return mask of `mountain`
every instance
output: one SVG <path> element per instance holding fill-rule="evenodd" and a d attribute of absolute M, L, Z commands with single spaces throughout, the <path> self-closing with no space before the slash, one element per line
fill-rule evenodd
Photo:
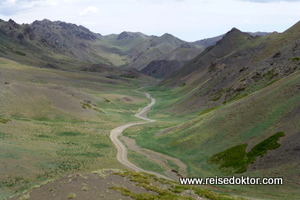
<path fill-rule="evenodd" d="M 135 68 L 140 70 L 146 67 L 151 61 L 166 60 L 176 60 L 180 62 L 185 62 L 190 60 L 203 51 L 203 47 L 201 46 L 186 42 L 179 39 L 170 34 L 165 34 L 160 37 L 154 36 L 147 36 L 141 33 L 123 32 L 118 35 L 114 35 L 104 36 L 100 42 L 104 44 L 109 44 L 118 49 L 122 49 L 127 58 L 126 68 Z"/>
<path fill-rule="evenodd" d="M 100 63 L 110 65 L 101 55 L 102 49 L 93 48 L 95 42 L 101 35 L 92 33 L 86 28 L 72 24 L 58 21 L 56 22 L 52 22 L 48 20 L 36 21 L 31 24 L 25 24 L 19 25 L 12 20 L 7 21 L 9 22 L 1 21 L 0 24 L 0 37 L 2 42 L 1 49 L 1 55 L 4 57 L 28 63 L 35 66 L 70 69 L 79 69 L 82 67 L 77 65 L 79 63 L 83 64 L 92 63 Z"/>
<path fill-rule="evenodd" d="M 195 44 L 206 47 L 212 46 L 216 44 L 217 42 L 223 38 L 225 34 L 220 35 L 215 37 L 207 38 L 193 42 L 193 44 Z M 260 36 L 265 36 L 269 34 L 269 32 L 246 32 L 250 35 L 255 37 L 259 36 L 262 37 Z"/>
<path fill-rule="evenodd" d="M 179 159 L 188 166 L 189 177 L 232 176 L 269 177 L 283 177 L 285 183 L 283 187 L 271 186 L 235 187 L 223 186 L 231 191 L 238 189 L 245 194 L 249 194 L 255 191 L 255 197 L 259 196 L 264 199 L 297 199 L 299 182 L 295 177 L 299 177 L 299 170 L 295 170 L 300 164 L 299 140 L 300 136 L 299 112 L 300 106 L 300 21 L 283 33 L 271 33 L 262 37 L 254 37 L 235 28 L 226 33 L 223 38 L 214 45 L 207 48 L 199 55 L 161 82 L 159 87 L 154 87 L 148 90 L 156 95 L 159 106 L 153 108 L 151 118 L 161 121 L 154 126 L 142 128 L 138 131 L 130 130 L 127 134 L 136 139 L 139 146 L 163 153 Z"/>
<path fill-rule="evenodd" d="M 182 68 L 175 73 L 169 78 L 162 82 L 162 84 L 169 83 L 166 85 L 171 85 L 180 84 L 182 83 L 178 83 L 178 80 L 182 80 L 184 78 L 190 81 L 188 77 L 185 78 L 185 76 L 192 75 L 195 73 L 199 73 L 203 76 L 210 76 L 210 74 L 202 73 L 201 72 L 207 68 L 205 67 L 211 66 L 209 70 L 212 71 L 216 67 L 215 62 L 219 59 L 228 55 L 237 49 L 242 45 L 253 39 L 251 35 L 242 32 L 235 28 L 230 31 L 220 40 L 213 46 L 207 48 L 200 54 Z"/>
<path fill-rule="evenodd" d="M 177 60 L 180 62 L 185 62 L 193 58 L 203 50 L 201 46 L 185 42 L 169 34 L 165 34 L 160 37 L 154 36 L 148 36 L 142 33 L 123 32 L 118 35 L 114 34 L 106 36 L 94 33 L 84 27 L 69 23 L 58 21 L 51 21 L 46 19 L 41 21 L 35 21 L 31 24 L 24 24 L 20 25 L 12 20 L 6 21 L 0 20 L 0 38 L 3 42 L 1 46 L 1 56 L 19 61 L 26 62 L 32 65 L 42 67 L 46 67 L 82 70 L 84 65 L 91 64 L 100 64 L 104 66 L 121 67 L 141 69 L 147 66 L 151 61 L 164 59 L 169 60 Z"/>

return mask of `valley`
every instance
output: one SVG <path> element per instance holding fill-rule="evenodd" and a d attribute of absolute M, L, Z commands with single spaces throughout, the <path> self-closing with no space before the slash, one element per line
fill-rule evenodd
<path fill-rule="evenodd" d="M 94 33 L 83 27 L 64 22 L 45 20 L 20 25 L 11 20 L 7 22 L 0 20 L 0 27 L 0 170 L 0 199 L 37 199 L 42 193 L 49 199 L 70 199 L 82 198 L 86 195 L 86 199 L 199 199 L 295 199 L 299 198 L 300 130 L 300 22 L 284 32 L 258 35 L 249 34 L 234 28 L 222 36 L 196 42 L 186 42 L 167 33 L 161 36 L 148 36 L 142 33 L 125 32 L 105 36 Z M 223 185 L 183 186 L 178 183 L 178 177 L 216 177 L 224 177 L 283 177 L 284 185 Z"/>

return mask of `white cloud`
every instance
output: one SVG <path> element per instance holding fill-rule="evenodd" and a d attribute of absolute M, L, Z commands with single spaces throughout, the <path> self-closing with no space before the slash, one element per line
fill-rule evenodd
<path fill-rule="evenodd" d="M 81 16 L 86 16 L 95 14 L 99 12 L 99 9 L 96 7 L 94 6 L 90 6 L 88 7 L 78 14 Z"/>
<path fill-rule="evenodd" d="M 57 0 L 6 0 L 2 2 L 0 2 L 0 13 L 5 16 L 10 16 L 20 12 L 21 11 L 27 10 L 32 8 L 46 6 L 55 6 L 58 4 Z"/>

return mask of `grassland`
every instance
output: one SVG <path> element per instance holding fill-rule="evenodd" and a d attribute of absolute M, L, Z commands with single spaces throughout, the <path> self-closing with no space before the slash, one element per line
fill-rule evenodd
<path fill-rule="evenodd" d="M 13 194 L 21 192 L 35 185 L 70 173 L 82 171 L 89 171 L 101 168 L 122 168 L 115 157 L 117 151 L 109 139 L 109 133 L 111 129 L 119 125 L 138 120 L 134 116 L 136 112 L 150 102 L 142 95 L 131 90 L 138 88 L 139 83 L 137 79 L 126 81 L 106 78 L 104 74 L 98 74 L 34 68 L 1 58 L 0 63 L 1 72 L 0 77 L 0 152 L 1 161 L 0 166 L 0 199 L 5 199 Z"/>
<path fill-rule="evenodd" d="M 298 161 L 296 148 L 297 142 L 289 143 L 288 140 L 295 140 L 300 137 L 297 131 L 300 127 L 298 122 L 299 116 L 298 112 L 299 95 L 298 87 L 299 81 L 299 71 L 295 73 L 245 97 L 241 98 L 236 98 L 217 107 L 204 108 L 196 113 L 195 112 L 184 117 L 179 113 L 173 112 L 178 103 L 185 96 L 180 96 L 178 91 L 159 88 L 149 88 L 148 91 L 158 102 L 149 113 L 151 119 L 160 119 L 153 123 L 134 127 L 131 127 L 123 133 L 129 137 L 134 138 L 139 146 L 171 156 L 179 159 L 188 166 L 187 172 L 189 176 L 196 177 L 227 176 L 228 172 L 223 172 L 216 166 L 207 162 L 208 158 L 235 146 L 238 148 L 233 151 L 241 150 L 242 154 L 238 154 L 238 156 L 248 154 L 250 158 L 253 153 L 257 159 L 254 163 L 249 165 L 246 172 L 237 174 L 258 177 L 276 177 L 280 176 L 284 177 L 285 183 L 283 186 L 227 186 L 220 186 L 218 187 L 237 194 L 241 194 L 268 199 L 295 199 L 299 192 L 296 177 L 298 173 L 294 168 L 297 166 Z M 285 136 L 281 138 L 277 144 L 281 144 L 281 146 L 274 150 L 273 147 L 268 150 L 266 156 L 257 152 L 263 152 L 259 146 L 265 146 L 264 144 L 273 134 L 279 132 L 284 132 Z M 291 153 L 284 154 L 285 150 Z"/>

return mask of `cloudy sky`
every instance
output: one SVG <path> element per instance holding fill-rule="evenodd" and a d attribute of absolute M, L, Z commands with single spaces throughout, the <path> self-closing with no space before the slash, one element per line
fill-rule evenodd
<path fill-rule="evenodd" d="M 223 34 L 235 27 L 243 31 L 266 31 L 270 32 L 275 31 L 282 32 L 300 20 L 300 0 L 0 0 L 0 18 L 7 21 L 11 18 L 18 23 L 31 23 L 35 20 L 49 19 L 53 21 L 58 20 L 85 26 L 94 32 L 104 35 L 125 31 L 142 32 L 148 35 L 155 35 L 159 36 L 167 32 L 186 41 L 194 41 Z"/>

